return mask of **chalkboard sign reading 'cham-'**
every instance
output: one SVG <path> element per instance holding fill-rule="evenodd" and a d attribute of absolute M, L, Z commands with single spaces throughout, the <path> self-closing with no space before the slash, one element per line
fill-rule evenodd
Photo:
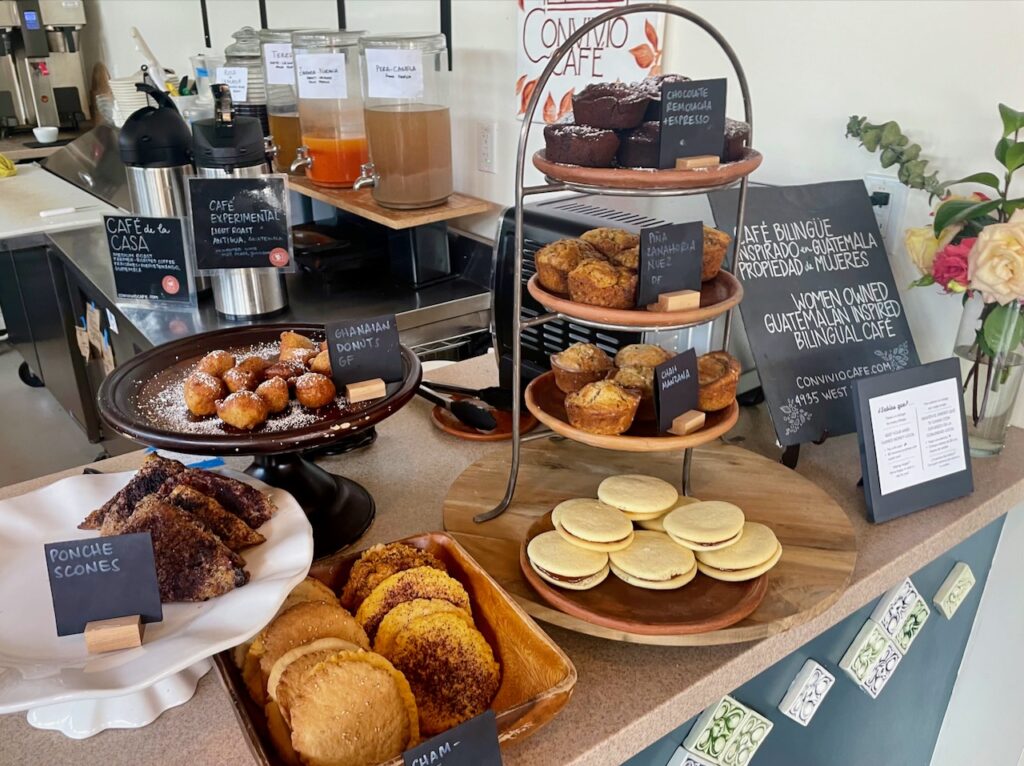
<path fill-rule="evenodd" d="M 724 146 L 726 91 L 725 78 L 699 81 L 664 82 L 662 86 L 662 120 L 660 136 L 660 169 L 674 168 L 677 158 L 706 155 L 721 156 Z"/>
<path fill-rule="evenodd" d="M 691 349 L 655 367 L 654 397 L 659 433 L 666 433 L 672 428 L 674 420 L 681 415 L 697 408 L 699 387 L 696 351 Z"/>
<path fill-rule="evenodd" d="M 700 291 L 703 247 L 703 225 L 700 221 L 643 228 L 640 233 L 640 250 L 638 274 L 638 307 L 642 308 L 658 301 L 659 295 L 684 290 Z"/>
<path fill-rule="evenodd" d="M 285 268 L 291 263 L 291 243 L 286 182 L 283 174 L 255 178 L 189 179 L 190 206 L 197 265 L 200 271 L 236 268 Z"/>
<path fill-rule="evenodd" d="M 339 387 L 354 383 L 380 378 L 386 382 L 402 381 L 403 375 L 400 344 L 396 318 L 393 314 L 367 318 L 335 321 L 326 324 L 327 341 L 333 380 Z"/>
<path fill-rule="evenodd" d="M 143 623 L 162 621 L 162 611 L 151 537 L 148 532 L 51 543 L 44 546 L 44 550 L 58 636 L 72 635 L 84 632 L 86 623 L 130 615 L 140 615 Z"/>
<path fill-rule="evenodd" d="M 844 181 L 792 187 L 752 188 L 748 192 L 742 248 L 735 274 L 744 286 L 744 298 L 740 306 L 749 342 L 780 444 L 790 445 L 853 432 L 855 423 L 851 384 L 856 379 L 919 364 L 917 354 L 867 192 L 861 181 Z M 726 191 L 709 195 L 718 227 L 734 232 L 738 192 Z"/>
<path fill-rule="evenodd" d="M 190 289 L 182 221 L 177 218 L 122 216 L 104 216 L 104 223 L 118 300 L 182 305 L 194 302 Z"/>

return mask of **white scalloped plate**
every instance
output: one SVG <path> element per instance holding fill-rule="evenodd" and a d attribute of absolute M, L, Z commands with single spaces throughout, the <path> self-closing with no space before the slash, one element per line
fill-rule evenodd
<path fill-rule="evenodd" d="M 43 543 L 96 537 L 96 532 L 76 529 L 86 513 L 101 505 L 129 481 L 134 472 L 73 476 L 25 495 L 0 501 L 0 560 L 4 572 L 0 578 L 0 715 L 63 702 L 121 696 L 143 689 L 202 660 L 253 637 L 272 618 L 292 588 L 306 575 L 313 557 L 312 529 L 300 505 L 287 493 L 235 472 L 224 472 L 269 492 L 279 511 L 260 530 L 267 542 L 241 552 L 251 576 L 247 585 L 205 602 L 164 604 L 163 622 L 147 625 L 142 647 L 99 655 L 87 654 L 82 635 L 57 637 L 43 553 Z"/>
<path fill-rule="evenodd" d="M 57 731 L 72 739 L 84 739 L 108 729 L 127 729 L 140 728 L 151 723 L 165 711 L 187 702 L 194 694 L 199 681 L 213 666 L 211 659 L 205 659 L 180 672 L 167 677 L 153 685 L 129 694 L 92 700 L 80 700 L 58 703 L 28 710 L 27 722 L 34 728 Z"/>

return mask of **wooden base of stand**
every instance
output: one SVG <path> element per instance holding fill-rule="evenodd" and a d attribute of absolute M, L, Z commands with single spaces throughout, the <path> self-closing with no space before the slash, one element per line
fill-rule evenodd
<path fill-rule="evenodd" d="M 381 378 L 376 378 L 345 385 L 345 392 L 346 397 L 350 403 L 356 403 L 386 397 L 386 384 Z"/>
<path fill-rule="evenodd" d="M 94 654 L 102 653 L 141 646 L 145 627 L 139 614 L 104 620 L 91 621 L 86 624 L 84 633 L 85 643 L 88 652 Z"/>
<path fill-rule="evenodd" d="M 717 167 L 720 163 L 720 157 L 713 155 L 702 155 L 693 157 L 677 158 L 675 165 L 676 169 L 691 169 L 711 167 Z"/>

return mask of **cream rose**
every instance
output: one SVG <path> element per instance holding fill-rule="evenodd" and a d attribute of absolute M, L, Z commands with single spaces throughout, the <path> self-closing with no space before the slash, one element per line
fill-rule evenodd
<path fill-rule="evenodd" d="M 997 302 L 1002 305 L 1024 298 L 1024 210 L 1017 210 L 1007 223 L 991 224 L 982 230 L 968 257 L 968 273 L 971 289 L 981 291 L 985 302 Z"/>
<path fill-rule="evenodd" d="M 962 225 L 951 225 L 942 230 L 940 238 L 935 238 L 932 227 L 919 227 L 907 229 L 904 235 L 904 244 L 910 258 L 921 274 L 926 276 L 932 274 L 932 266 L 937 252 L 949 244 L 956 235 L 962 229 Z"/>

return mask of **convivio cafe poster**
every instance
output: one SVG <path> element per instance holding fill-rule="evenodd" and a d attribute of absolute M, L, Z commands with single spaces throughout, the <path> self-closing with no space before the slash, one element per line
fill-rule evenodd
<path fill-rule="evenodd" d="M 661 73 L 664 15 L 657 13 L 638 13 L 616 18 L 604 23 L 584 36 L 558 65 L 541 96 L 542 107 L 535 115 L 536 122 L 554 122 L 571 112 L 573 94 L 592 82 L 613 81 L 633 82 Z M 588 21 L 611 9 L 618 9 L 630 5 L 630 0 L 518 0 L 517 30 L 518 36 L 517 55 L 516 112 L 521 118 L 536 86 L 538 78 L 554 53 L 572 34 Z"/>

